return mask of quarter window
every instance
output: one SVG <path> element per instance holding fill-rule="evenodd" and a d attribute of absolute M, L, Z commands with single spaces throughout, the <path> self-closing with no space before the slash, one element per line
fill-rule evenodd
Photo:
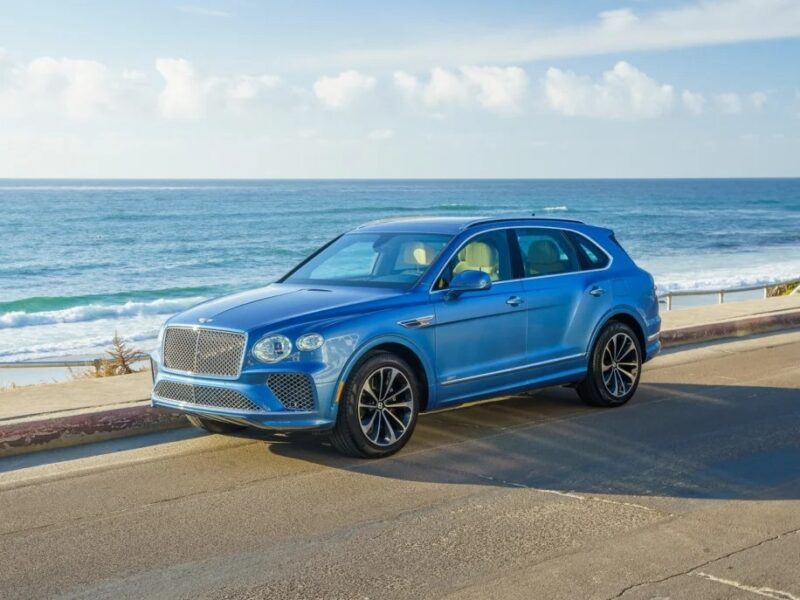
<path fill-rule="evenodd" d="M 560 230 L 552 229 L 525 228 L 516 230 L 526 277 L 534 277 L 572 272 L 581 270 L 580 260 L 574 247 Z"/>
<path fill-rule="evenodd" d="M 506 281 L 514 278 L 508 234 L 506 230 L 497 230 L 478 235 L 461 247 L 445 268 L 441 276 L 435 285 L 435 289 L 447 289 L 454 275 L 466 270 L 475 270 L 487 273 L 493 281 Z"/>
<path fill-rule="evenodd" d="M 572 242 L 577 249 L 582 269 L 589 270 L 605 268 L 609 264 L 610 260 L 607 254 L 600 249 L 597 245 L 583 236 L 573 232 L 566 232 Z"/>

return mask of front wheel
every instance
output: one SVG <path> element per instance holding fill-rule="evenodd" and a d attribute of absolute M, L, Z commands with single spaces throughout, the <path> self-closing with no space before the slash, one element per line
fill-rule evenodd
<path fill-rule="evenodd" d="M 345 455 L 368 458 L 379 458 L 394 454 L 405 445 L 413 432 L 419 411 L 419 382 L 413 370 L 402 358 L 387 352 L 375 352 L 360 363 L 347 380 L 338 413 L 336 425 L 331 435 L 331 444 Z"/>
<path fill-rule="evenodd" d="M 576 388 L 578 394 L 584 402 L 592 406 L 609 407 L 622 405 L 629 401 L 636 391 L 641 374 L 642 358 L 641 346 L 637 337 L 630 327 L 622 323 L 612 322 L 602 331 L 595 344 L 589 360 L 588 372 L 585 378 Z"/>

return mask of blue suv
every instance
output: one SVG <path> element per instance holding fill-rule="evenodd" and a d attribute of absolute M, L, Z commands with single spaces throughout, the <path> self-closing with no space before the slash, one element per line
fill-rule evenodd
<path fill-rule="evenodd" d="M 348 455 L 382 458 L 401 449 L 412 435 L 419 413 L 479 399 L 546 386 L 571 385 L 589 405 L 607 407 L 624 405 L 637 390 L 642 365 L 660 350 L 660 320 L 653 278 L 628 257 L 610 230 L 566 219 L 428 217 L 384 220 L 363 225 L 329 242 L 276 282 L 265 287 L 205 302 L 169 319 L 159 335 L 159 349 L 154 355 L 152 405 L 185 412 L 192 423 L 211 432 L 229 433 L 245 427 L 329 430 L 333 446 Z"/>

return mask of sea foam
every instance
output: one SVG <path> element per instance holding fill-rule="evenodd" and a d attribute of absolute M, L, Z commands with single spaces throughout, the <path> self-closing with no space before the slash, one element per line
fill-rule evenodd
<path fill-rule="evenodd" d="M 176 299 L 158 299 L 148 302 L 141 302 L 131 301 L 118 305 L 91 304 L 73 307 L 61 310 L 36 312 L 16 311 L 0 313 L 0 329 L 19 328 L 33 326 L 92 321 L 103 319 L 127 317 L 146 315 L 166 315 L 176 313 L 205 300 L 204 296 Z"/>

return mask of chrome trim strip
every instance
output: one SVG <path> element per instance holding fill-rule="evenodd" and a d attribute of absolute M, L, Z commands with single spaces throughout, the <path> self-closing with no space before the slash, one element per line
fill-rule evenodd
<path fill-rule="evenodd" d="M 237 380 L 241 375 L 248 346 L 249 336 L 248 332 L 234 329 L 218 327 L 202 327 L 194 325 L 170 325 L 166 324 L 164 330 L 164 334 L 160 348 L 161 367 L 164 372 L 205 379 L 229 381 Z M 166 330 L 170 328 L 197 330 L 211 330 L 239 334 L 243 336 L 244 340 L 238 372 L 236 376 L 221 376 L 198 373 L 190 371 L 183 371 L 167 368 L 165 365 L 164 355 L 166 339 Z"/>
<path fill-rule="evenodd" d="M 497 285 L 515 282 L 522 282 L 530 280 L 538 280 L 555 277 L 559 277 L 596 272 L 602 272 L 610 269 L 614 261 L 614 257 L 609 253 L 601 243 L 584 233 L 569 227 L 558 227 L 542 225 L 524 225 L 520 226 L 509 226 L 484 229 L 475 233 L 467 238 L 462 243 L 454 252 L 450 254 L 442 267 L 433 280 L 429 289 L 429 294 L 449 291 L 447 288 L 437 290 L 433 289 L 450 260 L 471 240 L 481 234 L 493 231 L 512 229 L 552 229 L 562 231 L 569 231 L 584 237 L 598 247 L 609 258 L 609 262 L 607 266 L 601 269 L 591 269 L 547 275 L 532 276 L 495 282 L 492 282 L 492 288 Z"/>
<path fill-rule="evenodd" d="M 483 378 L 527 369 L 584 357 L 587 353 L 580 353 L 564 357 L 537 362 L 519 366 L 481 374 L 443 381 L 440 385 L 449 385 Z"/>
<path fill-rule="evenodd" d="M 426 327 L 432 324 L 435 317 L 434 315 L 427 315 L 418 317 L 406 320 L 398 321 L 397 324 L 403 327 L 410 328 L 421 328 Z"/>
<path fill-rule="evenodd" d="M 657 340 L 660 338 L 660 332 L 657 332 L 653 334 L 649 336 L 648 335 L 647 341 L 650 342 Z"/>

